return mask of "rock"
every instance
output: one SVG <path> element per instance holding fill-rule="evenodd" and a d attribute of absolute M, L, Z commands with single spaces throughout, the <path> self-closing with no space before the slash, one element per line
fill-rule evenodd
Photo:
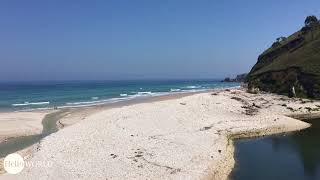
<path fill-rule="evenodd" d="M 253 102 L 252 106 L 257 108 L 261 108 L 261 107 L 257 105 L 254 103 Z"/>
<path fill-rule="evenodd" d="M 293 98 L 291 97 L 296 97 L 296 94 L 294 86 L 293 86 L 289 89 L 288 96 L 288 97 Z"/>
<path fill-rule="evenodd" d="M 259 88 L 252 87 L 248 87 L 248 88 L 247 92 L 250 93 L 255 94 L 259 94 L 260 92 Z"/>

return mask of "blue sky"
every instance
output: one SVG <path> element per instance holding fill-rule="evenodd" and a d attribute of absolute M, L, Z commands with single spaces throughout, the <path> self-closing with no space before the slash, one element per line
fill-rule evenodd
<path fill-rule="evenodd" d="M 207 0 L 119 0 L 115 1 L 107 0 L 95 1 L 67 0 L 56 0 L 52 1 L 38 0 L 19 1 L 13 0 L 1 0 L 0 5 L 0 81 L 23 80 L 80 80 L 137 79 L 172 79 L 195 78 L 219 78 L 249 71 L 256 61 L 259 54 L 269 47 L 277 37 L 289 35 L 302 27 L 305 17 L 312 14 L 320 17 L 320 1 L 316 0 L 305 1 L 297 0 L 270 0 L 266 1 L 248 0 L 211 1 Z"/>

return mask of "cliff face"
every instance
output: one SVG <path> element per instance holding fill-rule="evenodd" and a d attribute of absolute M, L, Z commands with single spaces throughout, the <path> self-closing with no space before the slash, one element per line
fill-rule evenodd
<path fill-rule="evenodd" d="M 292 92 L 293 86 L 297 97 L 303 97 L 316 98 L 320 99 L 320 23 L 317 21 L 307 25 L 300 30 L 287 38 L 282 37 L 277 39 L 277 41 L 268 49 L 259 56 L 257 62 L 253 67 L 247 77 L 248 85 L 249 88 L 258 88 L 264 91 L 288 95 Z"/>

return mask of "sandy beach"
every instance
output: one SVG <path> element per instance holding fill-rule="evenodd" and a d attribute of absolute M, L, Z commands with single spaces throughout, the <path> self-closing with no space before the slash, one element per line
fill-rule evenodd
<path fill-rule="evenodd" d="M 37 134 L 41 133 L 42 129 L 42 125 L 41 123 L 46 114 L 50 113 L 52 111 L 37 111 L 35 112 L 10 112 L 0 113 L 0 142 L 5 139 L 9 138 L 10 137 L 14 137 L 30 135 Z"/>
<path fill-rule="evenodd" d="M 107 107 L 96 107 L 72 111 L 58 122 L 64 126 L 64 128 L 42 140 L 30 157 L 25 161 L 32 162 L 48 162 L 51 167 L 27 167 L 20 173 L 16 175 L 3 174 L 0 179 L 220 179 L 226 179 L 234 166 L 234 160 L 233 156 L 234 148 L 231 139 L 252 136 L 256 136 L 300 130 L 309 127 L 309 124 L 289 117 L 289 115 L 310 114 L 319 110 L 320 105 L 318 101 L 310 101 L 298 99 L 292 99 L 282 96 L 264 93 L 260 94 L 250 94 L 241 89 L 233 89 L 229 90 L 216 90 L 211 92 L 197 93 L 187 95 L 154 100 L 148 102 L 134 103 L 111 108 Z M 13 132 L 34 133 L 41 131 L 41 120 L 46 113 L 30 112 L 29 116 L 15 112 L 10 114 L 1 114 L 0 118 L 3 123 L 11 119 L 16 120 L 20 117 L 27 117 L 28 123 L 20 123 L 19 128 L 6 122 L 8 128 L 0 127 L 0 137 L 5 130 Z"/>

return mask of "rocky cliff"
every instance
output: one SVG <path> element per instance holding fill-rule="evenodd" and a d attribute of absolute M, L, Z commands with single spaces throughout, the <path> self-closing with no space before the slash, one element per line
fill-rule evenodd
<path fill-rule="evenodd" d="M 272 46 L 260 55 L 257 62 L 253 67 L 247 77 L 248 85 L 249 90 L 258 88 L 261 90 L 276 93 L 301 97 L 315 98 L 320 99 L 320 24 L 315 16 L 308 16 L 305 22 L 305 25 L 302 29 L 288 37 L 283 37 L 277 38 L 277 41 L 272 44 Z"/>

